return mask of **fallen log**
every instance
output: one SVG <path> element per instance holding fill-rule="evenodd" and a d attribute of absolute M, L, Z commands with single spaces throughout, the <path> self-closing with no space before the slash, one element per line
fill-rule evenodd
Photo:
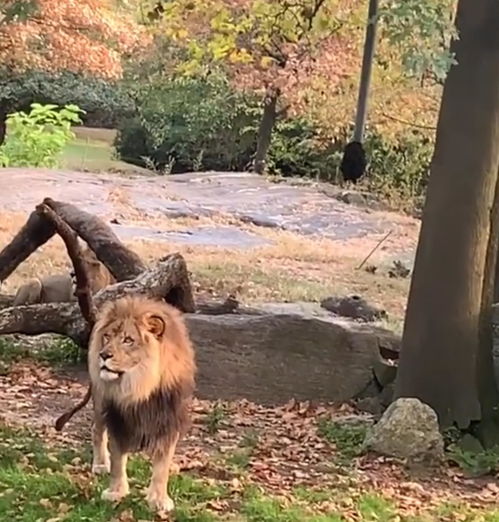
<path fill-rule="evenodd" d="M 51 198 L 45 198 L 43 203 L 49 207 L 79 235 L 89 246 L 94 252 L 99 260 L 107 267 L 118 282 L 134 278 L 147 268 L 138 255 L 124 245 L 112 230 L 102 219 L 71 204 L 52 200 Z"/>
<path fill-rule="evenodd" d="M 55 233 L 55 228 L 53 224 L 49 222 L 34 211 L 29 217 L 26 223 L 20 230 L 13 239 L 0 253 L 0 281 L 4 281 L 12 272 L 38 248 L 47 242 Z"/>
<path fill-rule="evenodd" d="M 85 261 L 82 256 L 77 234 L 54 210 L 45 204 L 41 204 L 36 209 L 38 213 L 52 224 L 65 244 L 69 256 L 72 262 L 76 280 L 76 285 L 75 294 L 82 314 L 90 328 L 95 324 L 95 310 L 93 305 L 92 294 L 89 276 Z"/>
<path fill-rule="evenodd" d="M 29 335 L 38 335 L 44 333 L 52 333 L 61 334 L 69 337 L 86 350 L 90 330 L 80 311 L 78 304 L 74 303 L 50 303 L 6 308 L 0 311 L 0 335 L 17 333 Z M 98 292 L 92 297 L 97 310 L 105 301 L 117 299 L 126 295 L 135 294 L 141 294 L 156 298 L 162 298 L 169 302 L 173 301 L 185 304 L 189 302 L 190 286 L 184 286 L 189 283 L 187 267 L 184 258 L 179 254 L 172 254 L 162 259 L 156 266 L 143 272 L 134 279 L 114 284 Z"/>

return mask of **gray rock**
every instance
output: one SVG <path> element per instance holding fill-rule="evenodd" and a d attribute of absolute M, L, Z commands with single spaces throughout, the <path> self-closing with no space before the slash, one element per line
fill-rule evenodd
<path fill-rule="evenodd" d="M 321 306 L 327 310 L 341 316 L 366 321 L 375 321 L 386 317 L 386 311 L 379 309 L 368 303 L 361 297 L 353 294 L 352 296 L 340 297 L 331 296 L 321 301 Z"/>
<path fill-rule="evenodd" d="M 364 448 L 383 455 L 405 459 L 414 462 L 424 462 L 436 464 L 444 459 L 444 444 L 442 436 L 439 430 L 437 415 L 429 406 L 414 398 L 400 398 L 391 404 L 378 422 L 368 434 L 364 443 Z"/>
<path fill-rule="evenodd" d="M 462 451 L 471 453 L 475 454 L 483 452 L 484 449 L 480 441 L 475 437 L 469 433 L 467 433 L 458 441 L 457 445 Z"/>
<path fill-rule="evenodd" d="M 310 313 L 286 313 L 279 309 L 273 313 L 270 308 L 258 314 L 233 314 L 212 316 L 200 314 L 186 314 L 186 320 L 196 349 L 199 372 L 197 382 L 199 396 L 205 398 L 219 398 L 227 400 L 243 398 L 265 404 L 280 404 L 291 399 L 343 401 L 354 398 L 373 381 L 373 366 L 379 355 L 379 335 L 376 328 L 358 324 L 323 312 L 325 316 L 314 316 Z"/>
<path fill-rule="evenodd" d="M 394 383 L 397 373 L 397 365 L 389 360 L 386 360 L 380 357 L 376 362 L 373 369 L 377 381 L 381 387 L 385 387 L 389 384 Z"/>
<path fill-rule="evenodd" d="M 378 397 L 366 397 L 356 401 L 356 405 L 359 410 L 363 412 L 369 413 L 373 415 L 378 416 L 382 413 L 383 407 Z"/>

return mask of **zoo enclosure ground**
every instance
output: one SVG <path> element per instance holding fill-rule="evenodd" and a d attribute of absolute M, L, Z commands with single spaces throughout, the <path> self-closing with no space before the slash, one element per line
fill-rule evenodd
<path fill-rule="evenodd" d="M 204 522 L 227 521 L 252 522 L 352 522 L 356 521 L 417 522 L 445 521 L 498 522 L 499 516 L 496 503 L 498 488 L 492 477 L 469 479 L 456 467 L 446 465 L 439 470 L 411 471 L 395 461 L 358 454 L 370 418 L 360 416 L 352 407 L 290 402 L 280 407 L 263 407 L 244 401 L 226 403 L 195 400 L 193 407 L 193 427 L 181 445 L 175 459 L 176 474 L 171 481 L 171 492 L 177 503 L 177 511 L 170 520 L 180 522 Z M 144 501 L 142 492 L 149 477 L 149 464 L 141 457 L 134 457 L 129 466 L 133 494 L 115 507 L 100 500 L 99 496 L 108 481 L 107 477 L 94 478 L 90 472 L 90 408 L 85 409 L 69 423 L 62 435 L 53 429 L 53 421 L 68 405 L 84 393 L 84 371 L 54 359 L 52 349 L 49 365 L 42 350 L 35 361 L 4 347 L 3 358 L 10 354 L 12 361 L 0 380 L 0 519 L 27 522 L 117 521 L 134 522 L 154 520 Z"/>

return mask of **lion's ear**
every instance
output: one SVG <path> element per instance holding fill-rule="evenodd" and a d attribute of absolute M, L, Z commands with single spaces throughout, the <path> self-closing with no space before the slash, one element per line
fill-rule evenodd
<path fill-rule="evenodd" d="M 151 315 L 147 317 L 145 322 L 148 331 L 156 337 L 161 338 L 165 332 L 166 326 L 164 319 L 158 315 Z"/>

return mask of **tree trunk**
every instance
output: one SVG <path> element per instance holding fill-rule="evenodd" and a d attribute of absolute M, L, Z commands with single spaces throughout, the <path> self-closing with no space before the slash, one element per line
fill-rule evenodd
<path fill-rule="evenodd" d="M 499 165 L 499 30 L 499 2 L 495 0 L 460 0 L 456 18 L 460 39 L 452 43 L 459 64 L 452 67 L 445 84 L 439 118 L 436 143 L 406 316 L 401 356 L 394 397 L 417 397 L 435 409 L 443 426 L 456 422 L 461 427 L 467 427 L 472 420 L 481 420 L 481 406 L 476 373 L 477 369 L 481 307 L 490 225 L 490 211 L 493 204 Z"/>
<path fill-rule="evenodd" d="M 7 126 L 7 122 L 8 110 L 6 106 L 0 104 L 0 146 L 4 143 L 6 136 Z"/>
<path fill-rule="evenodd" d="M 38 335 L 44 333 L 53 333 L 65 335 L 71 338 L 82 347 L 86 347 L 89 333 L 88 323 L 84 319 L 77 303 L 48 303 L 8 308 L 0 311 L 0 335 L 18 333 L 29 335 Z M 155 267 L 145 271 L 134 279 L 121 282 L 108 287 L 95 294 L 94 299 L 96 308 L 108 300 L 114 300 L 129 294 L 143 294 L 153 298 L 162 298 L 181 309 L 177 303 L 170 301 L 168 297 L 173 289 L 180 287 L 188 283 L 188 271 L 184 258 L 179 254 L 171 254 L 160 261 Z M 190 286 L 184 290 L 186 294 L 190 294 Z"/>
<path fill-rule="evenodd" d="M 259 128 L 253 170 L 259 174 L 263 174 L 265 170 L 266 158 L 271 142 L 272 134 L 277 117 L 277 104 L 279 93 L 277 90 L 271 89 L 265 95 L 263 113 Z"/>
<path fill-rule="evenodd" d="M 495 377 L 493 356 L 492 352 L 493 342 L 492 306 L 494 302 L 494 286 L 497 267 L 499 244 L 499 177 L 496 182 L 494 201 L 490 214 L 490 229 L 486 259 L 482 297 L 480 321 L 479 346 L 477 361 L 477 382 L 482 414 L 482 418 L 491 419 L 496 416 L 496 409 L 499 402 L 499 395 Z"/>

